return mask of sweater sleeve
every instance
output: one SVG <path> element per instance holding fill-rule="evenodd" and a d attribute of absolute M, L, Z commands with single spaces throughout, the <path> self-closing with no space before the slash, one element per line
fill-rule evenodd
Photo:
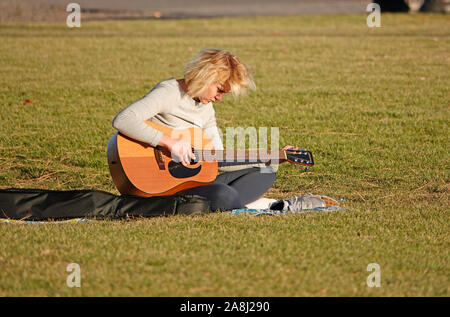
<path fill-rule="evenodd" d="M 219 130 L 217 126 L 212 126 L 208 128 L 207 128 L 204 130 L 208 135 L 210 137 L 215 150 L 222 150 L 224 149 L 221 137 Z"/>
<path fill-rule="evenodd" d="M 224 149 L 222 140 L 221 135 L 217 126 L 214 109 L 211 104 L 211 114 L 210 116 L 203 126 L 204 131 L 206 132 L 211 139 L 213 145 L 215 150 L 222 150 Z"/>
<path fill-rule="evenodd" d="M 144 122 L 157 114 L 161 113 L 175 101 L 175 94 L 169 87 L 159 84 L 145 96 L 139 100 L 129 105 L 118 113 L 113 120 L 112 124 L 115 129 L 133 139 L 147 143 L 156 147 L 164 133 L 151 127 Z"/>

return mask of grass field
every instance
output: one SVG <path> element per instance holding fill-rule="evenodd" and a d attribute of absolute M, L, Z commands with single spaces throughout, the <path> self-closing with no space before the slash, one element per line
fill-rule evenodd
<path fill-rule="evenodd" d="M 54 189 L 99 189 L 118 194 L 110 177 L 105 154 L 107 141 L 114 132 L 110 122 L 119 110 L 143 96 L 158 82 L 173 77 L 178 78 L 187 59 L 203 47 L 225 48 L 237 54 L 252 67 L 258 91 L 236 101 L 230 96 L 215 106 L 219 127 L 280 127 L 280 145 L 293 144 L 312 150 L 317 165 L 305 174 L 287 165 L 280 166 L 277 180 L 267 197 L 282 198 L 309 192 L 345 199 L 347 210 L 334 213 L 255 217 L 212 214 L 202 217 L 177 216 L 126 221 L 100 221 L 78 224 L 0 225 L 0 296 L 449 296 L 449 176 L 450 42 L 449 15 L 384 15 L 381 28 L 367 28 L 365 15 L 354 15 L 91 22 L 72 30 L 61 23 L 22 24 L 18 23 L 0 23 L 0 186 Z M 81 265 L 81 288 L 66 287 L 66 265 L 72 261 Z M 369 288 L 366 283 L 368 263 L 379 263 L 381 271 L 381 287 Z"/>

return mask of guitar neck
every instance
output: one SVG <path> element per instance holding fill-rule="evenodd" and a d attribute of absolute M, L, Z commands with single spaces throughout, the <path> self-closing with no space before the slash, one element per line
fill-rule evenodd
<path fill-rule="evenodd" d="M 275 161 L 279 163 L 282 163 L 286 161 L 286 156 L 284 150 L 276 150 L 274 151 L 262 149 L 258 150 L 235 150 L 194 150 L 195 155 L 199 161 L 217 161 L 219 164 L 219 166 L 225 166 L 244 165 L 251 164 L 266 163 L 270 161 Z"/>

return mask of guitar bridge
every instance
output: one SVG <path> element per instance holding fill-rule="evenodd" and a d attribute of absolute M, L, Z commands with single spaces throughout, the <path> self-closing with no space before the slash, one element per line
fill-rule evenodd
<path fill-rule="evenodd" d="M 155 157 L 156 160 L 159 168 L 161 170 L 165 170 L 165 168 L 164 159 L 162 154 L 160 150 L 155 147 L 154 149 Z"/>

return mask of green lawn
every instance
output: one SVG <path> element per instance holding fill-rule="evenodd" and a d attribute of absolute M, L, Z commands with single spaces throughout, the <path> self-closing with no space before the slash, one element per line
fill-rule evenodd
<path fill-rule="evenodd" d="M 0 24 L 0 186 L 54 189 L 99 189 L 118 194 L 110 177 L 106 160 L 106 143 L 114 131 L 110 123 L 119 110 L 143 96 L 158 82 L 173 77 L 179 78 L 185 62 L 202 47 L 225 48 L 237 54 L 252 67 L 258 90 L 239 100 L 227 97 L 215 106 L 219 127 L 280 127 L 280 145 L 293 144 L 312 150 L 317 164 L 307 174 L 287 165 L 280 166 L 276 183 L 266 196 L 278 199 L 309 192 L 345 199 L 347 210 L 333 213 L 254 217 L 213 214 L 202 217 L 177 216 L 129 221 L 96 221 L 78 224 L 0 225 L 0 296 L 414 296 L 449 296 L 449 186 L 450 17 L 445 15 L 396 15 L 382 14 L 382 28 L 367 28 L 365 15 L 278 17 L 92 22 L 72 30 L 63 24 Z M 72 261 L 81 265 L 81 288 L 66 287 L 66 265 Z M 379 263 L 381 270 L 381 287 L 369 288 L 366 283 L 368 263 Z"/>

